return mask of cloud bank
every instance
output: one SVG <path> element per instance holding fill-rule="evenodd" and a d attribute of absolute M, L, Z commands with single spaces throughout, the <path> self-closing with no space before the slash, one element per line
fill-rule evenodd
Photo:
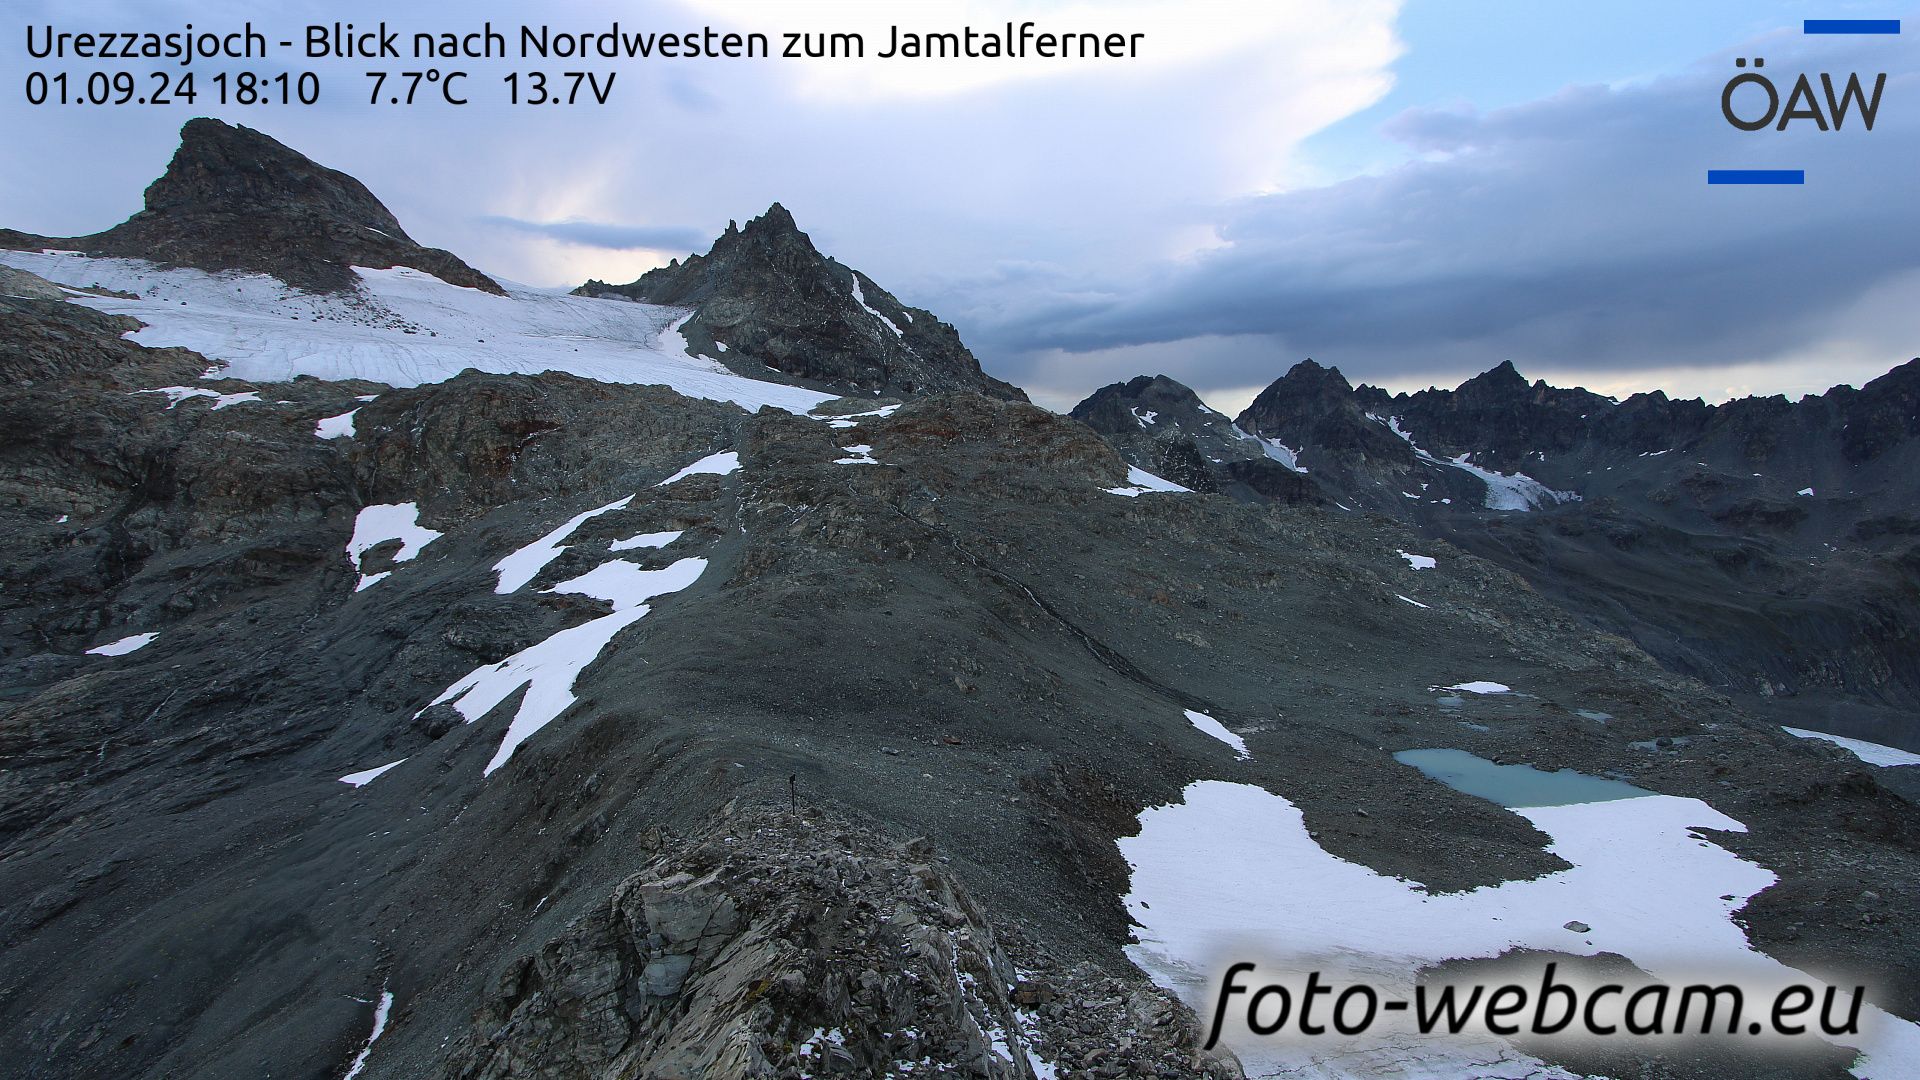
<path fill-rule="evenodd" d="M 1219 247 L 1145 274 L 1099 282 L 1056 273 L 1028 289 L 1017 272 L 1006 283 L 974 283 L 975 297 L 997 293 L 978 315 L 986 348 L 1018 358 L 1003 375 L 1067 395 L 1150 357 L 1195 386 L 1235 396 L 1309 354 L 1363 379 L 1407 385 L 1465 375 L 1510 358 L 1525 371 L 1629 382 L 1636 372 L 1670 382 L 1677 371 L 1778 364 L 1778 380 L 1811 388 L 1880 372 L 1920 350 L 1920 248 L 1914 245 L 1920 206 L 1909 194 L 1911 164 L 1920 154 L 1920 76 L 1886 67 L 1899 51 L 1855 46 L 1814 49 L 1784 36 L 1748 45 L 1739 55 L 1764 54 L 1787 86 L 1799 71 L 1890 75 L 1875 128 L 1820 132 L 1809 121 L 1780 132 L 1743 133 L 1724 123 L 1718 105 L 1734 52 L 1687 74 L 1624 87 L 1573 86 L 1546 100 L 1484 114 L 1467 109 L 1416 109 L 1394 118 L 1388 129 L 1417 156 L 1397 169 L 1320 188 L 1245 200 L 1222 208 Z M 1705 170 L 1718 167 L 1807 169 L 1805 188 L 1710 188 Z"/>

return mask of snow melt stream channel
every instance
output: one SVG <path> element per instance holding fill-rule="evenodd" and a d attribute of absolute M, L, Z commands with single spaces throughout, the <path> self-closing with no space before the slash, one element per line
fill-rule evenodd
<path fill-rule="evenodd" d="M 1385 1001 L 1410 999 L 1418 972 L 1451 959 L 1490 958 L 1520 948 L 1576 955 L 1620 954 L 1653 977 L 1677 985 L 1707 972 L 1755 987 L 1820 983 L 1753 949 L 1731 917 L 1776 876 L 1709 841 L 1696 830 L 1746 831 L 1745 826 L 1699 800 L 1656 794 L 1623 784 L 1567 773 L 1522 776 L 1462 752 L 1425 752 L 1411 757 L 1429 775 L 1507 806 L 1552 838 L 1549 850 L 1572 868 L 1538 878 L 1443 895 L 1330 854 L 1312 838 L 1295 804 L 1254 785 L 1204 780 L 1187 786 L 1181 802 L 1143 811 L 1138 835 L 1117 841 L 1133 872 L 1125 906 L 1138 927 L 1129 958 L 1210 1021 L 1220 975 L 1235 961 L 1259 963 L 1259 986 L 1280 971 L 1321 974 L 1336 986 L 1366 983 Z M 1400 1013 L 1381 1012 L 1379 1022 L 1357 1036 L 1253 1035 L 1242 1007 L 1230 1011 L 1221 1039 L 1243 1059 L 1249 1077 L 1572 1077 L 1491 1035 L 1421 1036 Z M 1906 1077 L 1920 1056 L 1920 1027 L 1867 1006 L 1859 1040 L 1835 1040 L 1863 1050 L 1852 1070 L 1859 1077 Z"/>

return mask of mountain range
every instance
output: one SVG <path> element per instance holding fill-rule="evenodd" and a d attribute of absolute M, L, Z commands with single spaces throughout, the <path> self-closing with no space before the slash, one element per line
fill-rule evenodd
<path fill-rule="evenodd" d="M 1706 403 L 1551 388 L 1502 364 L 1454 389 L 1393 395 L 1308 360 L 1291 367 L 1232 420 L 1163 375 L 1103 387 L 1063 417 L 986 373 L 952 326 L 819 251 L 781 205 L 632 283 L 529 290 L 415 242 L 364 185 L 250 129 L 196 119 L 133 219 L 84 238 L 0 231 L 0 932 L 0 1055 L 20 1077 L 1219 1077 L 1300 1075 L 1302 1050 L 1240 1039 L 1205 1049 L 1211 926 L 1366 958 L 1369 941 L 1437 941 L 1477 918 L 1492 944 L 1443 947 L 1415 967 L 1537 953 L 1666 973 L 1658 941 L 1683 941 L 1709 959 L 1866 979 L 1879 1028 L 1800 1056 L 1716 1042 L 1651 1049 L 1363 1038 L 1313 1065 L 1319 1075 L 1899 1077 L 1913 1063 L 1920 1018 L 1920 776 L 1920 517 L 1915 517 L 1920 360 L 1818 397 Z M 1601 801 L 1506 801 L 1429 765 L 1434 753 L 1526 775 L 1618 785 Z"/>

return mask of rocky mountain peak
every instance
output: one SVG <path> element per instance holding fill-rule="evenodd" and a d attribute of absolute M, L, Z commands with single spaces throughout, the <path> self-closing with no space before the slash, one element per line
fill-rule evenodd
<path fill-rule="evenodd" d="M 1479 395 L 1488 396 L 1526 392 L 1529 388 L 1529 383 L 1518 371 L 1510 360 L 1503 360 L 1500 364 L 1464 382 L 1456 392 L 1465 395 Z"/>
<path fill-rule="evenodd" d="M 926 310 L 907 306 L 863 274 L 821 253 L 785 207 L 777 202 L 742 227 L 732 220 L 708 251 L 649 271 L 625 286 L 590 280 L 575 293 L 694 308 L 694 315 L 680 327 L 691 349 L 758 378 L 769 367 L 804 381 L 862 393 L 878 391 L 909 394 L 969 390 L 1011 400 L 1026 400 L 1018 389 L 985 375 L 954 329 Z"/>
<path fill-rule="evenodd" d="M 318 217 L 375 230 L 407 243 L 413 243 L 393 214 L 357 179 L 319 164 L 259 131 L 209 118 L 196 118 L 183 125 L 180 143 L 164 174 L 145 190 L 145 214 L 159 217 L 248 212 L 282 216 Z"/>
<path fill-rule="evenodd" d="M 1096 392 L 1095 397 L 1107 394 L 1116 400 L 1124 398 L 1133 404 L 1206 411 L 1206 407 L 1196 393 L 1184 384 L 1163 374 L 1150 376 L 1141 375 L 1123 384 L 1115 384 Z"/>
<path fill-rule="evenodd" d="M 1129 462 L 1194 491 L 1224 494 L 1245 501 L 1272 499 L 1287 502 L 1318 501 L 1319 491 L 1295 466 L 1274 461 L 1263 443 L 1240 430 L 1224 415 L 1207 406 L 1191 388 L 1165 375 L 1142 376 L 1101 388 L 1073 408 L 1070 415 L 1103 435 Z"/>
<path fill-rule="evenodd" d="M 1309 358 L 1296 364 L 1259 394 L 1239 419 L 1239 424 L 1250 432 L 1271 434 L 1295 421 L 1317 423 L 1330 422 L 1351 423 L 1361 421 L 1363 411 L 1358 402 L 1355 389 L 1337 367 L 1324 366 Z"/>
<path fill-rule="evenodd" d="M 1156 427 L 1168 432 L 1199 429 L 1216 422 L 1224 427 L 1225 418 L 1213 413 L 1189 387 L 1165 375 L 1142 375 L 1123 383 L 1114 383 L 1099 389 L 1072 409 L 1069 415 L 1105 435 L 1125 434 Z"/>
<path fill-rule="evenodd" d="M 1343 393 L 1353 388 L 1338 367 L 1323 366 L 1309 357 L 1297 363 L 1286 372 L 1279 381 L 1291 387 L 1316 390 L 1336 390 Z"/>
<path fill-rule="evenodd" d="M 501 294 L 501 286 L 444 250 L 422 247 L 407 234 L 393 214 L 358 179 L 319 164 L 261 132 L 209 118 L 196 118 L 183 125 L 180 144 L 163 175 L 146 189 L 143 209 L 121 225 L 91 236 L 61 239 L 10 233 L 2 239 L 14 246 L 59 246 L 206 270 L 260 272 L 313 292 L 338 292 L 353 289 L 358 281 L 351 267 L 419 269 L 455 285 Z"/>
<path fill-rule="evenodd" d="M 774 201 L 769 207 L 767 211 L 758 217 L 750 220 L 747 227 L 750 232 L 799 235 L 804 239 L 791 213 L 780 202 Z"/>

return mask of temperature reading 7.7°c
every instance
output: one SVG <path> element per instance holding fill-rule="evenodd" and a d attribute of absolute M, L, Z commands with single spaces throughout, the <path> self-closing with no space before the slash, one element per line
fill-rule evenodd
<path fill-rule="evenodd" d="M 609 101 L 617 72 L 562 72 L 554 75 L 541 71 L 508 73 L 502 80 L 508 90 L 508 103 L 517 105 L 573 104 L 605 104 Z M 412 105 L 418 103 L 441 103 L 458 106 L 469 104 L 468 72 L 430 69 L 395 72 L 365 72 L 370 81 L 369 105 Z"/>
<path fill-rule="evenodd" d="M 373 81 L 369 104 L 411 105 L 424 98 L 437 98 L 449 105 L 464 105 L 469 103 L 457 86 L 469 76 L 463 71 L 442 72 L 438 69 L 428 69 L 423 71 L 383 72 L 366 72 L 367 77 Z"/>

